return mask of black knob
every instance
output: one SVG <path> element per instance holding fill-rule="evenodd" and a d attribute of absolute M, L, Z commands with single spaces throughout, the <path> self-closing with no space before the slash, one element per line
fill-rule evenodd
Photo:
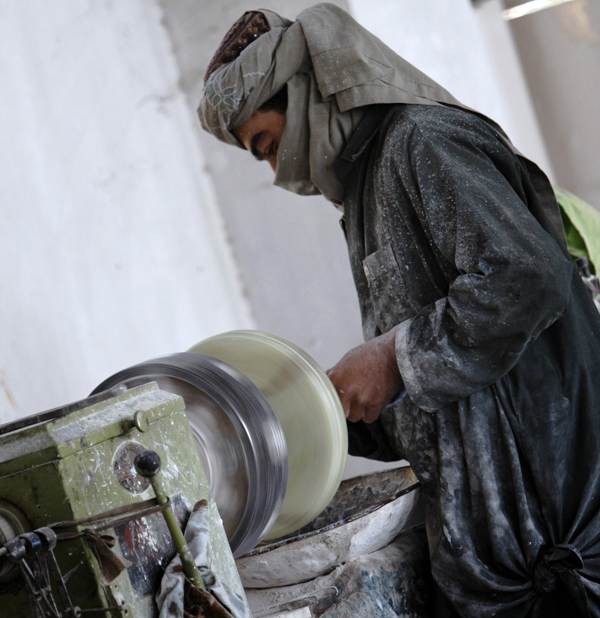
<path fill-rule="evenodd" d="M 146 450 L 135 457 L 134 463 L 137 471 L 140 475 L 150 478 L 156 475 L 160 471 L 161 463 L 160 456 L 154 451 L 150 450 Z"/>

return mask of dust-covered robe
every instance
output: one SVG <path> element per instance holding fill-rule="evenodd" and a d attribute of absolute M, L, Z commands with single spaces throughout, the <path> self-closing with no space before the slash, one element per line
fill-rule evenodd
<path fill-rule="evenodd" d="M 406 390 L 405 398 L 386 409 L 375 425 L 350 424 L 350 453 L 380 459 L 407 458 L 420 479 L 425 497 L 432 572 L 439 588 L 461 616 L 476 618 L 600 616 L 600 318 L 565 249 L 551 187 L 543 174 L 531 163 L 515 155 L 499 129 L 472 113 L 454 108 L 396 104 L 384 116 L 377 106 L 360 124 L 340 158 L 336 169 L 345 186 L 343 221 L 367 339 L 399 325 L 396 337 L 397 360 Z"/>

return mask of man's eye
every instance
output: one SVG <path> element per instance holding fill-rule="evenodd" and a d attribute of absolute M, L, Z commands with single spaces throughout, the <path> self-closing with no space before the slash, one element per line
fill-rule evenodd
<path fill-rule="evenodd" d="M 250 147 L 251 152 L 256 159 L 260 161 L 264 160 L 265 156 L 265 153 L 259 146 L 265 137 L 265 132 L 260 132 L 252 137 Z"/>
<path fill-rule="evenodd" d="M 271 141 L 268 147 L 264 150 L 258 148 L 258 147 L 254 149 L 253 153 L 255 158 L 259 161 L 263 161 L 273 155 L 275 150 L 275 146 L 273 141 Z"/>

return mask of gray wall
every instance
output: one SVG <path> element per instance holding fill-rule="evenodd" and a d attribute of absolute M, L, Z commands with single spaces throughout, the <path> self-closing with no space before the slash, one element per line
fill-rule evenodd
<path fill-rule="evenodd" d="M 212 179 L 256 326 L 292 340 L 310 353 L 325 367 L 335 363 L 343 353 L 362 340 L 356 297 L 350 274 L 345 243 L 338 223 L 339 213 L 322 198 L 298 197 L 272 185 L 272 172 L 267 163 L 259 164 L 246 152 L 220 143 L 202 131 L 198 124 L 198 133 L 206 161 L 206 168 Z M 225 32 L 244 11 L 258 6 L 256 2 L 235 0 L 208 3 L 191 0 L 163 0 L 164 22 L 171 35 L 175 53 L 180 63 L 182 86 L 194 109 L 199 101 L 204 69 Z M 283 0 L 259 5 L 293 18 L 298 12 L 315 3 L 310 0 Z"/>
<path fill-rule="evenodd" d="M 600 168 L 598 160 L 600 153 L 600 2 L 596 0 L 578 0 L 571 3 L 536 13 L 510 22 L 541 128 L 558 183 L 576 193 L 600 208 Z"/>

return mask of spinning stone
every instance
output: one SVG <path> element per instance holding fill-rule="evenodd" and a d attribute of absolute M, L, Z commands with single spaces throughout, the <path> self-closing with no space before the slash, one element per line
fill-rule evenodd
<path fill-rule="evenodd" d="M 96 390 L 101 391 L 116 385 L 132 387 L 152 381 L 157 382 L 163 389 L 181 396 L 184 400 L 192 435 L 196 442 L 202 463 L 202 468 L 209 481 L 211 497 L 217 505 L 231 548 L 235 555 L 242 555 L 253 548 L 269 529 L 279 513 L 287 485 L 287 454 L 284 434 L 275 414 L 258 388 L 246 377 L 232 367 L 216 359 L 194 352 L 186 352 L 150 360 L 121 371 L 104 381 Z"/>
<path fill-rule="evenodd" d="M 258 331 L 234 331 L 216 336 L 197 344 L 191 350 L 220 360 L 237 370 L 257 386 L 270 405 L 281 425 L 287 445 L 288 463 L 288 477 L 287 490 L 278 516 L 263 538 L 272 539 L 292 533 L 312 521 L 329 503 L 338 489 L 346 462 L 347 448 L 347 431 L 344 413 L 335 389 L 325 373 L 311 357 L 297 347 L 283 339 Z"/>

